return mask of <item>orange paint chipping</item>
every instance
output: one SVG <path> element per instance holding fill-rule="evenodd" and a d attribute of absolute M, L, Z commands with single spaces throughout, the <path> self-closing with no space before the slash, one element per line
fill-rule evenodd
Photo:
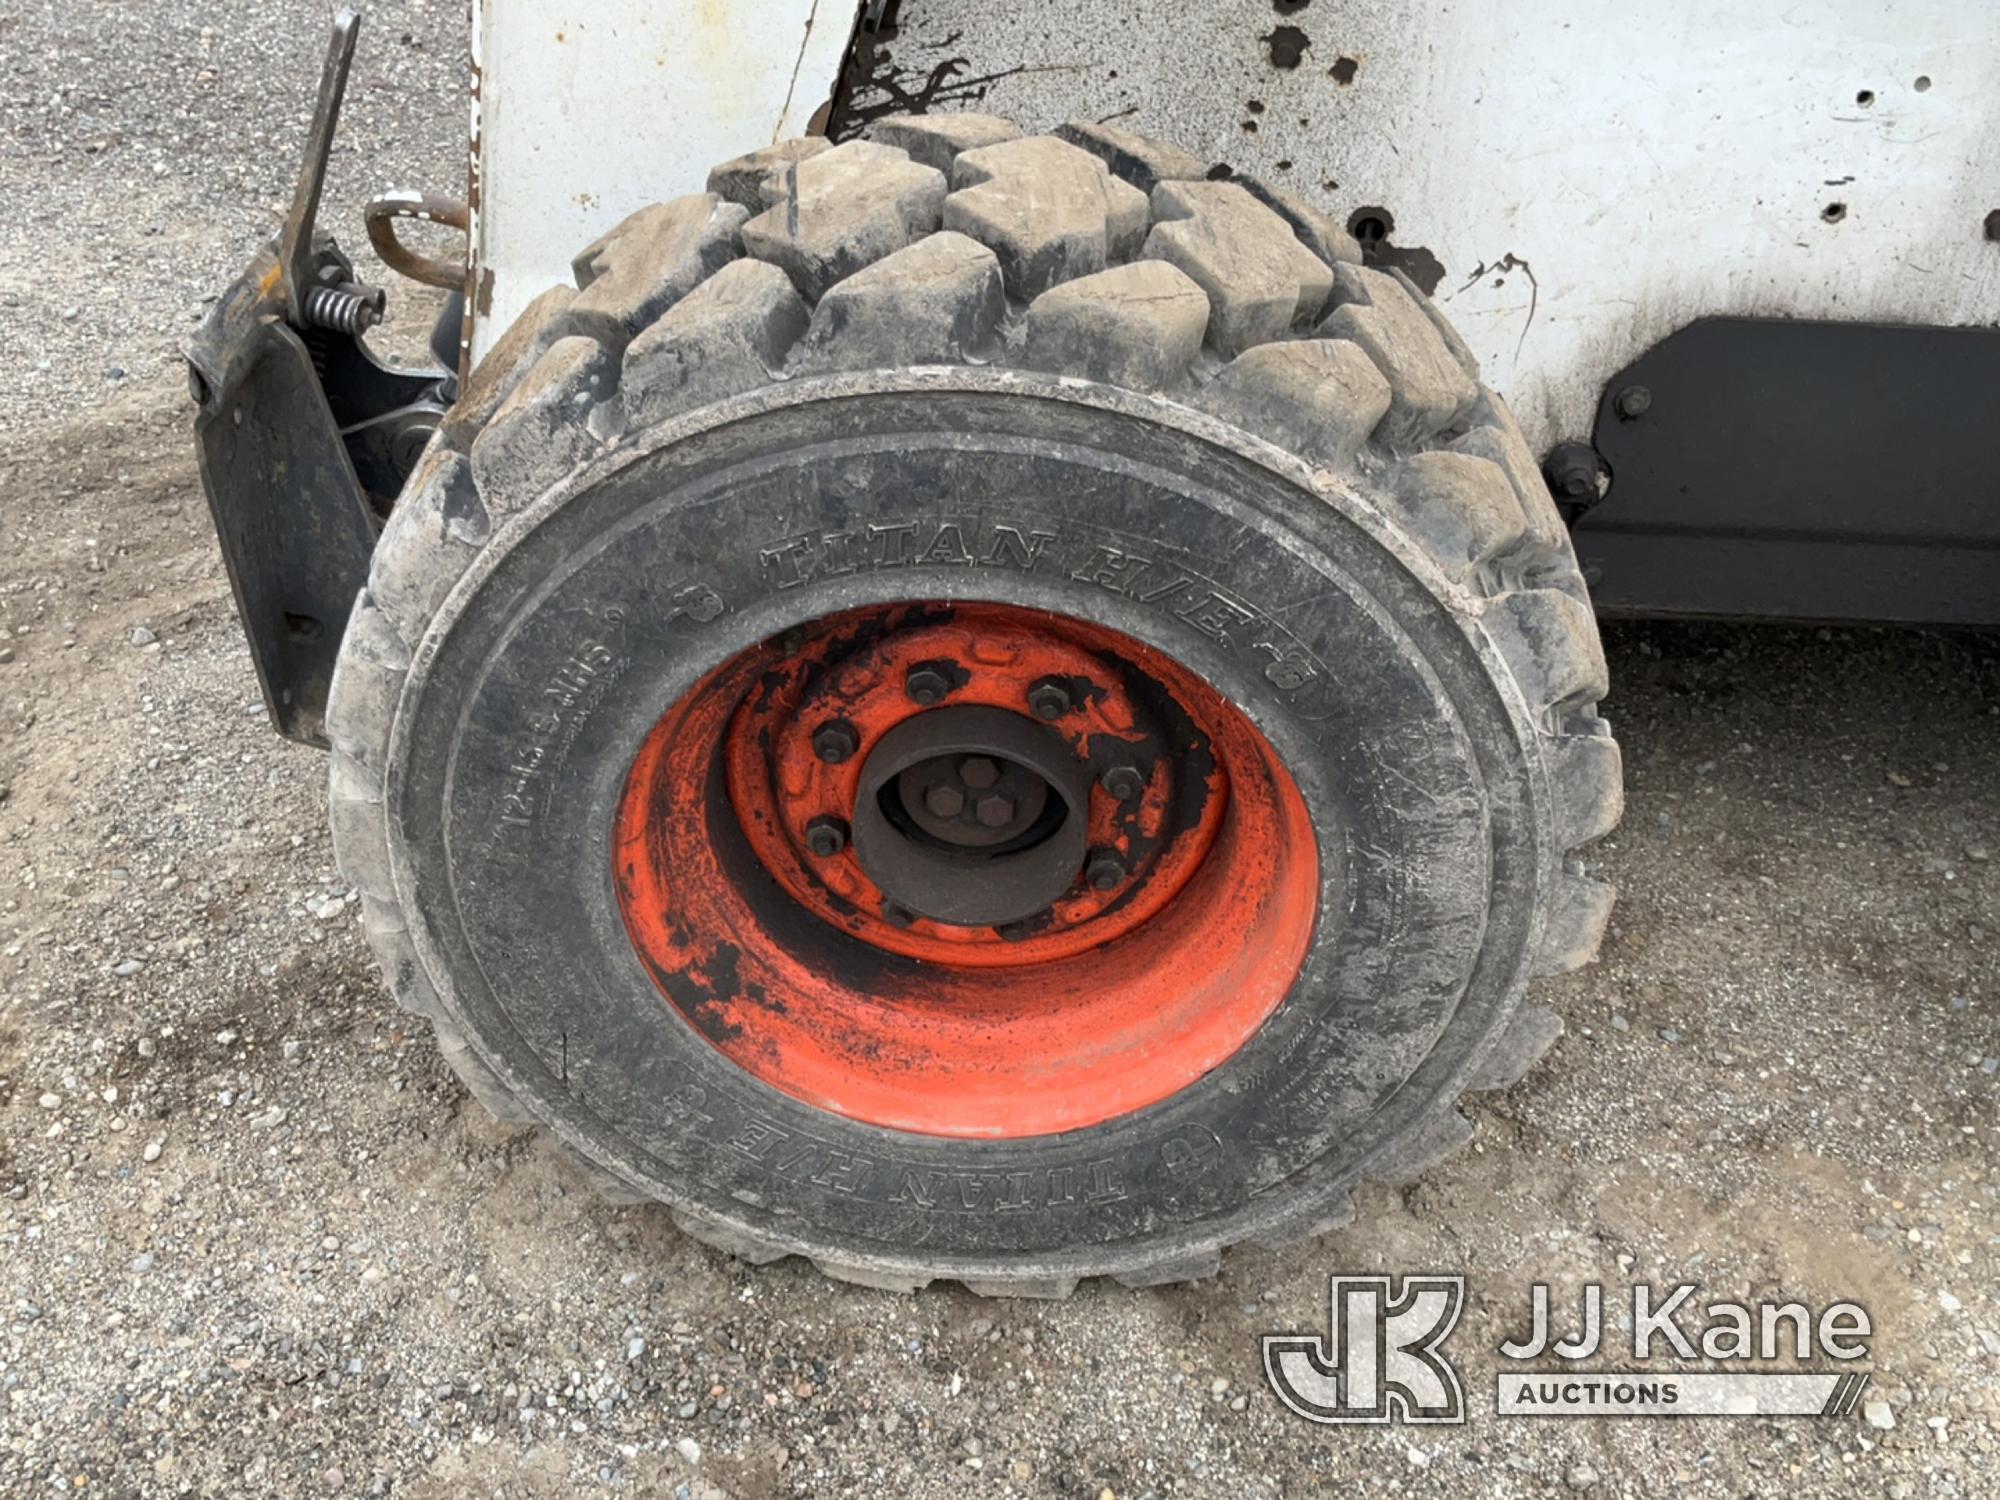
<path fill-rule="evenodd" d="M 723 1054 L 778 1091 L 855 1120 L 934 1136 L 1016 1138 L 1083 1128 L 1166 1100 L 1232 1056 L 1285 1000 L 1304 959 L 1318 909 L 1319 861 L 1310 817 L 1292 779 L 1250 721 L 1186 668 L 1137 641 L 1082 621 L 1014 607 L 924 605 L 854 611 L 741 653 L 667 708 L 631 767 L 614 830 L 614 871 L 627 934 L 664 997 Z M 949 701 L 1022 711 L 1029 686 L 1049 676 L 1088 685 L 1056 729 L 1082 758 L 1145 766 L 1145 791 L 1125 802 L 1094 786 L 1088 811 L 1091 847 L 1118 849 L 1132 876 L 1108 894 L 1078 885 L 1027 935 L 898 918 L 851 852 L 815 858 L 804 842 L 812 818 L 849 813 L 870 745 L 921 709 L 903 690 L 910 666 L 942 659 L 966 672 Z M 862 751 L 831 766 L 813 754 L 812 733 L 833 716 L 855 726 Z"/>

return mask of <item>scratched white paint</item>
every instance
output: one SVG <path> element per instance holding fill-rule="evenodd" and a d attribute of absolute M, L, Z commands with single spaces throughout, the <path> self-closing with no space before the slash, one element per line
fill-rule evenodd
<path fill-rule="evenodd" d="M 913 89 L 946 59 L 964 59 L 959 77 L 1003 74 L 975 97 L 946 83 L 933 105 L 988 110 L 1044 126 L 1073 116 L 1108 118 L 1295 187 L 1343 220 L 1364 204 L 1391 210 L 1397 243 L 1430 248 L 1446 270 L 1437 294 L 1539 446 L 1588 433 L 1603 381 L 1649 345 L 1703 314 L 1765 315 L 1963 325 L 2000 320 L 2000 246 L 1983 238 L 1983 218 L 2000 206 L 2000 5 L 1988 0 L 1800 0 L 1781 6 L 1714 0 L 1611 4 L 1596 0 L 1319 0 L 1282 17 L 1270 5 L 1188 0 L 1046 0 L 1032 7 L 981 0 L 904 0 L 891 59 L 899 86 Z M 1267 39 L 1279 25 L 1297 26 L 1308 44 L 1296 69 L 1274 68 Z M 1345 86 L 1329 74 L 1342 57 L 1357 64 Z"/>
<path fill-rule="evenodd" d="M 489 286 L 490 301 L 474 323 L 476 356 L 548 285 L 569 281 L 571 256 L 626 215 L 651 202 L 701 189 L 710 166 L 762 144 L 803 133 L 814 112 L 830 98 L 855 19 L 853 0 L 571 0 L 476 0 L 473 17 L 476 84 L 472 133 L 478 204 L 473 228 L 474 284 Z"/>

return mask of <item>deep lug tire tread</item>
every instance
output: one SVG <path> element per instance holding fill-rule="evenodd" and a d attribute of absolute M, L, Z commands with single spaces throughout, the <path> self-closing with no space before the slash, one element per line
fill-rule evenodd
<path fill-rule="evenodd" d="M 1462 611 L 1497 646 L 1540 733 L 1556 825 L 1567 848 L 1604 836 L 1623 810 L 1617 746 L 1594 706 L 1607 689 L 1603 656 L 1567 532 L 1516 423 L 1450 325 L 1406 277 L 1363 267 L 1351 237 L 1303 201 L 1258 183 L 1208 182 L 1197 158 L 1113 127 L 1073 122 L 1041 137 L 986 115 L 879 120 L 867 140 L 781 142 L 717 167 L 704 192 L 644 209 L 577 256 L 577 288 L 550 288 L 492 348 L 410 481 L 383 533 L 347 631 L 329 705 L 331 816 L 340 868 L 363 895 L 364 928 L 399 1005 L 435 1026 L 442 1055 L 481 1104 L 505 1121 L 532 1123 L 534 1111 L 460 1033 L 419 964 L 392 887 L 383 794 L 387 745 L 402 687 L 432 615 L 498 526 L 622 434 L 775 378 L 896 363 L 998 362 L 1117 384 L 1200 408 L 1309 461 L 1336 483 L 1361 481 L 1462 595 Z M 1612 890 L 1568 857 L 1551 896 L 1534 974 L 1562 974 L 1594 958 L 1611 913 Z M 1468 1092 L 1517 1082 L 1562 1031 L 1553 1011 L 1524 1001 L 1461 1082 Z M 1363 1170 L 1374 1181 L 1405 1182 L 1466 1143 L 1473 1126 L 1449 1098 Z M 674 1207 L 674 1222 L 691 1237 L 755 1264 L 802 1251 Z M 1298 1209 L 1256 1242 L 1275 1247 L 1351 1221 L 1351 1183 Z M 907 1293 L 934 1278 L 869 1263 L 813 1256 L 833 1279 Z M 1115 1278 L 1130 1287 L 1212 1276 L 1219 1256 L 1174 1257 Z M 1063 1297 L 1075 1280 L 1034 1274 L 966 1280 L 981 1295 Z M 646 1197 L 602 1166 L 577 1160 L 586 1178 L 617 1202 Z"/>

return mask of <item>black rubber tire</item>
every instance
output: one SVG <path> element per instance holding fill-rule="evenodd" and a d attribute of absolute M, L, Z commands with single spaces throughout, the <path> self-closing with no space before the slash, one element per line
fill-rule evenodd
<path fill-rule="evenodd" d="M 397 1000 L 433 1021 L 448 1061 L 496 1115 L 547 1125 L 614 1196 L 667 1201 L 687 1232 L 757 1262 L 798 1252 L 842 1279 L 908 1289 L 945 1275 L 989 1294 L 1058 1295 L 1092 1273 L 1142 1285 L 1206 1274 L 1230 1242 L 1279 1243 L 1343 1223 L 1358 1180 L 1406 1180 L 1470 1135 L 1458 1096 L 1515 1082 L 1561 1030 L 1524 985 L 1593 958 L 1612 900 L 1574 853 L 1615 825 L 1622 806 L 1618 751 L 1595 707 L 1607 684 L 1595 626 L 1563 526 L 1516 425 L 1440 315 L 1404 277 L 1363 267 L 1352 239 L 1312 208 L 1253 182 L 1207 182 L 1201 161 L 1096 124 L 1030 137 L 989 116 L 882 120 L 866 142 L 790 141 L 717 168 L 705 192 L 641 212 L 577 258 L 578 289 L 546 292 L 485 358 L 396 506 L 351 619 L 329 708 L 335 846 Z M 1242 1054 L 1164 1104 L 1089 1130 L 1028 1142 L 954 1142 L 858 1126 L 777 1095 L 666 1018 L 611 909 L 604 839 L 634 738 L 707 666 L 794 623 L 867 602 L 937 596 L 1035 604 L 1139 635 L 1195 667 L 1248 713 L 1284 756 L 1311 808 L 1341 915 L 1326 914 L 1295 992 Z M 938 544 L 858 564 L 827 537 L 920 527 Z M 981 567 L 996 525 L 1045 534 L 1027 567 Z M 1106 1172 L 1119 1191 L 1009 1199 L 1022 1175 L 1081 1182 Z"/>

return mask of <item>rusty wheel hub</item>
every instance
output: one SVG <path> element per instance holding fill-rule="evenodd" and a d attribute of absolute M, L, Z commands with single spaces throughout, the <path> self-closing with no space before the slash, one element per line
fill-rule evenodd
<path fill-rule="evenodd" d="M 665 976 L 728 969 L 742 987 L 725 1020 L 698 1001 L 690 1017 L 722 1051 L 775 1087 L 855 1119 L 934 1134 L 1012 1137 L 1072 1129 L 1145 1106 L 1185 1087 L 1239 1048 L 1287 993 L 1309 941 L 1319 901 L 1315 839 L 1297 789 L 1251 723 L 1184 666 L 1133 640 L 1079 620 L 1009 606 L 909 604 L 872 608 L 821 620 L 726 662 L 663 717 L 631 772 L 618 820 L 619 902 L 634 944 L 673 1002 L 685 1005 Z M 694 933 L 733 932 L 726 954 Z M 742 846 L 755 879 L 727 851 Z"/>

